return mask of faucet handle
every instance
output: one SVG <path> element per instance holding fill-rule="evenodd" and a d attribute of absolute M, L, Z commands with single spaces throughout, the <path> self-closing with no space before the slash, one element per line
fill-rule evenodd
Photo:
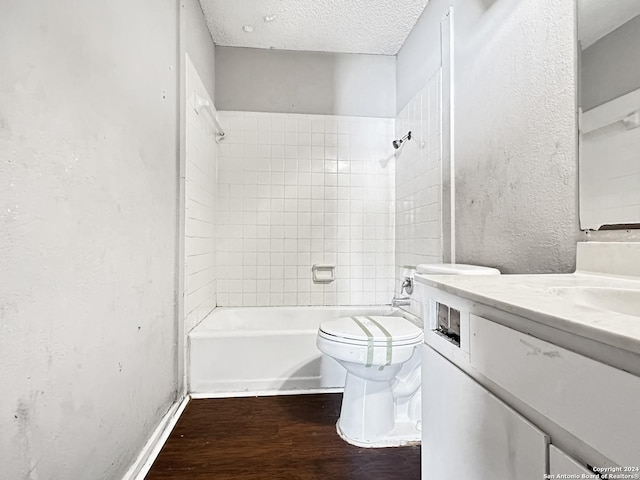
<path fill-rule="evenodd" d="M 414 287 L 413 278 L 406 276 L 405 276 L 403 282 L 401 286 L 400 292 L 401 296 L 402 294 L 405 290 L 408 295 L 412 295 Z"/>

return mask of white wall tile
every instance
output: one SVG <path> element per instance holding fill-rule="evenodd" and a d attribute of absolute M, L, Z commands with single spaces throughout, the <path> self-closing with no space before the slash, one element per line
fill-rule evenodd
<path fill-rule="evenodd" d="M 185 331 L 189 331 L 216 307 L 217 299 L 217 266 L 215 253 L 216 235 L 216 217 L 219 210 L 218 201 L 228 205 L 229 189 L 225 188 L 219 195 L 216 191 L 218 164 L 218 147 L 215 141 L 215 134 L 210 120 L 204 115 L 198 115 L 193 108 L 186 108 L 185 217 L 185 295 L 184 299 Z M 194 67 L 190 63 L 187 72 L 187 104 L 192 106 L 195 93 L 213 103 Z M 238 145 L 227 150 L 227 158 L 231 159 L 237 152 Z"/>
<path fill-rule="evenodd" d="M 401 284 L 403 280 L 403 266 L 408 265 L 413 266 L 423 263 L 442 263 L 441 184 L 441 150 L 440 141 L 441 123 L 440 100 L 440 73 L 432 77 L 422 90 L 413 98 L 396 118 L 395 127 L 396 138 L 400 138 L 411 130 L 412 140 L 403 145 L 395 154 L 396 169 L 395 186 L 396 197 L 395 208 L 395 231 L 396 241 L 395 248 L 396 280 L 395 291 L 399 294 Z M 413 298 L 410 310 L 415 314 L 419 314 L 419 305 Z"/>
<path fill-rule="evenodd" d="M 389 302 L 393 292 L 394 238 L 394 166 L 381 167 L 380 160 L 392 154 L 393 120 L 269 113 L 257 117 L 251 112 L 219 112 L 228 134 L 225 147 L 220 150 L 219 196 L 216 214 L 219 220 L 218 255 L 218 305 L 232 306 L 253 305 L 327 305 Z M 310 267 L 315 263 L 332 263 L 337 265 L 337 281 L 327 285 L 312 284 Z M 353 281 L 357 291 L 355 295 L 338 287 L 352 286 Z M 364 285 L 362 269 L 366 261 L 369 269 Z"/>

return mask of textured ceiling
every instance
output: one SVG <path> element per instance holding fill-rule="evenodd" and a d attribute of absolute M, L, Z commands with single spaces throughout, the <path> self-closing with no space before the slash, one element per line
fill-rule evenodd
<path fill-rule="evenodd" d="M 640 14 L 640 0 L 578 0 L 578 35 L 584 49 L 622 25 L 631 19 Z"/>
<path fill-rule="evenodd" d="M 404 0 L 400 1 L 380 0 L 200 0 L 209 29 L 216 45 L 226 46 L 354 53 L 396 55 L 429 0 Z M 250 33 L 242 30 L 245 25 L 251 26 L 254 30 Z M 275 17 L 271 22 L 265 21 L 265 17 Z"/>

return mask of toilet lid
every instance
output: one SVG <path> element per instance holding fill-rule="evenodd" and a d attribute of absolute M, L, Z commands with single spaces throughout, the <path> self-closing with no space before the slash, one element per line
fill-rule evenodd
<path fill-rule="evenodd" d="M 391 339 L 391 344 L 404 343 L 414 340 L 419 342 L 422 334 L 422 330 L 411 322 L 403 317 L 397 316 L 351 316 L 323 322 L 320 327 L 320 332 L 335 337 L 338 342 L 341 338 L 346 341 L 369 342 L 385 344 Z"/>

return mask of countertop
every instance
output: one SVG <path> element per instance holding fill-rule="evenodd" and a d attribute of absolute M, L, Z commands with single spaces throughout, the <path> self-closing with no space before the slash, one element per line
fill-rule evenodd
<path fill-rule="evenodd" d="M 443 291 L 571 333 L 625 350 L 640 354 L 640 307 L 636 316 L 603 310 L 598 308 L 577 304 L 549 292 L 549 289 L 571 287 L 593 287 L 640 290 L 640 278 L 583 273 L 569 274 L 476 276 L 450 275 L 431 275 L 415 274 L 416 281 Z"/>

